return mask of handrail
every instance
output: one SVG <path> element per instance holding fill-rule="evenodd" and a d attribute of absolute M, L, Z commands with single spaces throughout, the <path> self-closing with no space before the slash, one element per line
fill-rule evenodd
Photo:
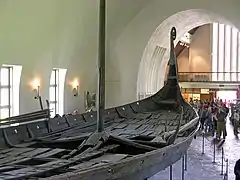
<path fill-rule="evenodd" d="M 6 125 L 14 123 L 21 123 L 29 121 L 41 119 L 48 118 L 50 117 L 50 111 L 49 109 L 45 109 L 43 110 L 37 111 L 30 113 L 24 114 L 17 116 L 15 116 L 3 119 L 0 120 L 0 124 L 2 125 Z"/>
<path fill-rule="evenodd" d="M 217 82 L 221 81 L 226 82 L 224 81 L 235 82 L 239 82 L 240 80 L 240 72 L 179 72 L 178 75 L 179 81 L 182 82 Z"/>

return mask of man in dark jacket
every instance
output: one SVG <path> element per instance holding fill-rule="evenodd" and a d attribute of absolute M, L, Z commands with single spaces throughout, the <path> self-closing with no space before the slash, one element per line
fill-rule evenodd
<path fill-rule="evenodd" d="M 236 161 L 234 169 L 235 179 L 236 180 L 240 180 L 240 159 Z"/>
<path fill-rule="evenodd" d="M 223 139 L 225 139 L 226 135 L 227 137 L 226 126 L 226 119 L 225 121 L 226 116 L 226 112 L 224 108 L 222 108 L 224 107 L 220 105 L 220 107 L 218 109 L 217 116 L 216 114 L 217 122 L 217 138 L 220 139 L 222 134 L 223 134 Z"/>

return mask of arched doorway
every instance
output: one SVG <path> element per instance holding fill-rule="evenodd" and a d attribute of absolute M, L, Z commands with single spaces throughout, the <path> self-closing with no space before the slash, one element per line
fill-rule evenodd
<path fill-rule="evenodd" d="M 171 16 L 165 20 L 160 24 L 152 35 L 145 49 L 141 60 L 139 69 L 138 73 L 137 90 L 137 96 L 141 98 L 145 98 L 148 94 L 152 94 L 156 92 L 163 86 L 164 82 L 164 76 L 169 56 L 169 32 L 172 26 L 175 26 L 177 29 L 177 39 L 176 44 L 182 36 L 188 31 L 193 28 L 207 24 L 213 23 L 217 23 L 226 24 L 235 27 L 232 23 L 223 17 L 219 15 L 206 10 L 198 9 L 188 10 L 179 12 Z"/>

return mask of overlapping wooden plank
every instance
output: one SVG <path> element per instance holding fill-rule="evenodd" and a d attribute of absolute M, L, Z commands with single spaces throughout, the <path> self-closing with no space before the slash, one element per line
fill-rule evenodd
<path fill-rule="evenodd" d="M 38 165 L 34 166 L 38 169 L 44 170 L 57 168 L 60 167 L 61 167 L 72 162 L 72 161 L 62 159 L 58 159 L 60 160 L 57 160 L 45 163 L 40 165 Z"/>
<path fill-rule="evenodd" d="M 104 165 L 108 164 L 115 163 L 127 157 L 129 155 L 125 154 L 108 154 L 104 155 L 100 157 L 93 159 L 87 162 L 84 162 L 80 164 L 73 166 L 68 169 L 72 170 L 76 170 L 90 168 Z"/>
<path fill-rule="evenodd" d="M 11 150 L 5 153 L 1 151 L 0 152 L 0 159 L 11 156 L 11 157 L 20 155 L 27 152 L 34 150 L 34 148 L 11 148 L 13 149 L 9 149 Z"/>
<path fill-rule="evenodd" d="M 2 174 L 10 175 L 15 176 L 19 177 L 16 175 L 23 174 L 24 174 L 31 171 L 35 170 L 34 167 L 25 167 L 27 168 L 23 168 L 11 171 L 3 172 Z"/>
<path fill-rule="evenodd" d="M 107 131 L 114 135 L 118 135 L 117 136 L 123 132 L 123 130 L 121 129 L 114 129 L 111 131 Z"/>
<path fill-rule="evenodd" d="M 115 123 L 119 123 L 128 122 L 128 119 L 124 118 L 118 118 L 114 120 Z"/>
<path fill-rule="evenodd" d="M 30 161 L 32 158 L 30 157 L 24 157 L 20 159 L 17 158 L 12 160 L 14 161 L 11 161 L 9 164 L 8 162 L 9 165 L 20 164 L 24 162 Z"/>
<path fill-rule="evenodd" d="M 148 136 L 153 135 L 155 131 L 153 130 L 148 130 L 146 131 L 145 131 L 139 135 L 145 136 Z"/>
<path fill-rule="evenodd" d="M 64 167 L 65 166 L 71 163 L 71 161 L 67 160 L 57 160 L 55 161 L 49 162 L 38 165 L 33 166 L 29 167 L 22 168 L 10 171 L 2 172 L 0 175 L 1 176 L 4 178 L 6 177 L 8 180 L 9 178 L 8 176 L 10 175 L 15 178 L 18 179 L 26 178 L 40 174 L 41 174 L 47 171 L 53 170 Z"/>
<path fill-rule="evenodd" d="M 17 168 L 14 166 L 2 166 L 4 167 L 0 167 L 0 173 L 4 171 L 13 170 Z"/>
<path fill-rule="evenodd" d="M 138 113 L 134 115 L 134 118 L 139 119 L 147 119 L 151 117 L 152 115 L 152 113 Z"/>
<path fill-rule="evenodd" d="M 43 158 L 50 157 L 59 153 L 66 151 L 66 149 L 54 149 L 52 150 L 47 152 L 39 155 L 35 156 L 35 158 Z"/>
<path fill-rule="evenodd" d="M 0 180 L 10 180 L 15 178 L 16 180 L 16 176 L 10 175 L 6 175 L 0 174 Z"/>
<path fill-rule="evenodd" d="M 0 160 L 1 166 L 2 164 L 11 163 L 15 161 L 18 161 L 23 160 L 23 159 L 32 157 L 48 151 L 50 149 L 48 148 L 37 148 L 39 149 L 35 149 L 31 151 L 27 152 L 17 156 L 9 156 Z"/>
<path fill-rule="evenodd" d="M 148 125 L 147 124 L 143 124 L 139 126 L 135 129 L 139 130 L 143 130 L 148 129 Z"/>
<path fill-rule="evenodd" d="M 129 127 L 129 124 L 123 123 L 119 123 L 114 127 L 112 128 L 115 129 L 123 129 L 127 127 L 128 125 Z"/>

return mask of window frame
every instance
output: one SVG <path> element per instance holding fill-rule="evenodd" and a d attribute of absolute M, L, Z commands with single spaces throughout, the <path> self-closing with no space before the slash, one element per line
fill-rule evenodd
<path fill-rule="evenodd" d="M 51 75 L 50 79 L 49 92 L 49 97 L 50 101 L 49 102 L 50 106 L 53 105 L 54 105 L 54 108 L 52 112 L 51 111 L 51 116 L 54 116 L 59 113 L 59 69 L 53 69 Z M 50 96 L 52 96 L 51 92 L 51 88 L 54 88 L 53 98 Z M 54 74 L 54 81 L 53 79 L 54 83 L 53 81 L 54 84 L 52 84 L 52 77 Z"/>
<path fill-rule="evenodd" d="M 3 74 L 2 75 L 3 69 L 7 69 L 8 76 L 7 74 L 8 80 L 7 79 L 8 83 L 7 86 L 5 83 L 3 86 L 1 80 L 0 82 L 0 118 L 3 119 L 8 118 L 4 116 L 2 116 L 2 113 L 1 113 L 3 109 L 8 109 L 8 117 L 10 117 L 12 116 L 13 110 L 13 67 L 9 66 L 5 66 L 0 68 L 0 78 L 2 78 L 2 76 L 7 76 Z M 8 91 L 8 103 L 3 105 L 2 105 L 1 101 L 2 99 L 2 95 L 3 89 L 7 89 Z"/>

